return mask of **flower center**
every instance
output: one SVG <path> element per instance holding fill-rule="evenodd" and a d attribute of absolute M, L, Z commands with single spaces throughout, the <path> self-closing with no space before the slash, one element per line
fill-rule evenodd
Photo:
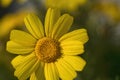
<path fill-rule="evenodd" d="M 61 55 L 60 50 L 59 43 L 56 41 L 52 39 L 45 37 L 43 38 L 38 40 L 37 45 L 36 43 L 35 51 L 36 55 L 41 61 L 49 63 L 52 62 L 56 61 L 56 58 L 57 60 L 60 56 Z"/>

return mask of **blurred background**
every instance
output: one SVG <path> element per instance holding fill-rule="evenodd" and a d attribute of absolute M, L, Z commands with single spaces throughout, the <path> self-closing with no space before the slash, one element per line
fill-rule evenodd
<path fill-rule="evenodd" d="M 11 60 L 17 55 L 12 54 L 6 51 L 6 43 L 9 39 L 10 34 L 9 34 L 12 29 L 25 30 L 25 26 L 23 20 L 26 15 L 30 13 L 34 13 L 38 15 L 42 21 L 44 23 L 44 19 L 47 8 L 52 7 L 58 8 L 61 10 L 62 14 L 64 13 L 68 13 L 74 17 L 74 22 L 72 26 L 71 30 L 74 30 L 80 28 L 86 28 L 88 32 L 89 37 L 89 41 L 85 44 L 85 52 L 83 55 L 79 55 L 82 56 L 87 62 L 87 64 L 82 72 L 78 72 L 78 77 L 74 80 L 120 80 L 120 0 L 65 0 L 16 0 L 0 0 L 0 80 L 17 80 L 17 79 L 14 75 L 14 70 L 11 64 Z"/>

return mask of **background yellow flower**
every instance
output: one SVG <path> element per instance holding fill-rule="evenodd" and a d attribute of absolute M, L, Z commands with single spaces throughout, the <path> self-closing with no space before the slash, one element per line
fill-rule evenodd
<path fill-rule="evenodd" d="M 0 3 L 2 7 L 6 7 L 10 5 L 12 2 L 12 0 L 1 0 L 0 2 L 2 3 Z"/>
<path fill-rule="evenodd" d="M 0 21 L 0 37 L 5 37 L 10 31 L 11 30 L 17 27 L 19 27 L 23 26 L 24 22 L 23 23 L 24 17 L 29 13 L 25 11 L 20 11 L 12 14 L 9 14 L 3 17 Z"/>
<path fill-rule="evenodd" d="M 76 10 L 82 5 L 86 3 L 86 0 L 58 0 L 60 1 L 56 0 L 46 0 L 44 1 L 47 7 L 50 8 L 48 7 L 58 8 L 62 10 L 67 10 L 72 11 Z"/>

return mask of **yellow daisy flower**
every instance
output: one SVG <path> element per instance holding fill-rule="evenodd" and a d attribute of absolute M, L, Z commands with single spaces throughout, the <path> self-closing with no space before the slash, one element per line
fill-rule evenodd
<path fill-rule="evenodd" d="M 88 40 L 88 38 L 87 33 L 85 29 L 81 29 L 75 30 L 71 32 L 67 33 L 71 26 L 73 21 L 73 17 L 68 14 L 65 14 L 61 16 L 59 10 L 49 8 L 46 15 L 45 20 L 45 25 L 44 23 L 45 28 L 44 30 L 43 25 L 41 22 L 38 17 L 32 14 L 28 15 L 25 19 L 26 28 L 27 28 L 30 33 L 30 34 L 23 31 L 16 30 L 12 30 L 10 37 L 10 41 L 7 42 L 7 51 L 8 51 L 14 54 L 20 54 L 20 55 L 14 58 L 11 63 L 15 69 L 14 75 L 20 80 L 25 80 L 30 77 L 30 80 L 61 80 L 59 79 L 66 80 L 72 80 L 77 76 L 76 71 L 82 71 L 86 63 L 85 60 L 84 60 L 80 57 L 78 55 L 83 53 L 84 51 L 84 46 L 83 46 Z"/>

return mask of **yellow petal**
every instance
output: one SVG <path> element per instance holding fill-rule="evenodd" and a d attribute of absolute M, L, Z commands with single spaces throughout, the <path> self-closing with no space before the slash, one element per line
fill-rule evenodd
<path fill-rule="evenodd" d="M 15 42 L 11 41 L 8 41 L 7 44 L 6 50 L 14 54 L 27 54 L 33 51 L 34 49 L 34 47 L 29 46 L 31 47 L 29 47 L 25 45 L 19 44 Z"/>
<path fill-rule="evenodd" d="M 53 29 L 53 27 L 56 22 L 60 16 L 60 11 L 56 9 L 49 8 L 46 14 L 45 21 L 45 30 L 46 36 L 51 37 L 51 33 Z"/>
<path fill-rule="evenodd" d="M 45 80 L 44 71 L 44 63 L 41 62 L 39 65 L 39 66 L 33 74 L 31 75 L 30 80 Z"/>
<path fill-rule="evenodd" d="M 25 32 L 18 30 L 12 30 L 10 36 L 10 40 L 11 40 L 17 43 L 27 46 L 34 46 L 37 40 L 32 36 L 29 34 Z"/>
<path fill-rule="evenodd" d="M 57 69 L 55 64 L 53 63 L 46 63 L 45 66 L 45 74 L 46 80 L 59 80 L 59 77 Z"/>
<path fill-rule="evenodd" d="M 30 77 L 30 80 L 38 80 L 36 77 L 35 73 L 32 73 Z"/>
<path fill-rule="evenodd" d="M 33 14 L 29 14 L 24 20 L 24 21 L 26 25 L 26 27 L 31 34 L 37 39 L 44 37 L 44 33 L 43 26 L 41 22 L 37 16 Z"/>
<path fill-rule="evenodd" d="M 18 67 L 20 66 L 18 65 L 22 65 L 24 61 L 25 61 L 34 57 L 35 57 L 35 53 L 33 51 L 31 54 L 27 55 L 20 55 L 14 58 L 11 62 L 11 63 L 15 69 Z"/>
<path fill-rule="evenodd" d="M 14 74 L 19 80 L 26 80 L 35 70 L 36 72 L 37 67 L 38 69 L 39 64 L 39 60 L 37 60 L 36 56 L 30 55 L 26 56 L 22 61 L 21 64 L 20 64 L 17 66 L 15 71 Z"/>
<path fill-rule="evenodd" d="M 25 56 L 20 55 L 16 57 L 11 61 L 13 62 L 11 62 L 14 68 L 17 68 L 21 63 L 22 65 L 23 60 L 26 58 L 26 54 Z"/>
<path fill-rule="evenodd" d="M 61 51 L 63 54 L 68 55 L 75 55 L 82 54 L 84 51 L 84 47 L 82 42 L 73 40 L 74 41 L 63 41 L 60 43 Z"/>
<path fill-rule="evenodd" d="M 69 63 L 74 69 L 78 71 L 82 71 L 86 64 L 85 59 L 84 61 L 81 57 L 75 56 L 64 56 L 63 59 Z"/>
<path fill-rule="evenodd" d="M 64 15 L 60 17 L 54 26 L 52 33 L 52 38 L 57 39 L 58 39 L 64 34 L 67 32 L 69 31 L 67 30 L 69 30 L 71 26 L 73 21 L 73 17 L 67 14 L 64 14 Z"/>
<path fill-rule="evenodd" d="M 74 69 L 71 65 L 61 58 L 62 59 L 60 59 L 56 62 L 55 63 L 57 67 L 59 74 L 59 75 L 62 80 L 73 80 L 77 75 Z"/>
<path fill-rule="evenodd" d="M 88 41 L 88 37 L 86 29 L 77 29 L 79 30 L 75 30 L 64 35 L 58 40 L 61 41 L 68 40 L 66 41 L 71 40 L 78 40 L 84 43 L 86 43 Z"/>

